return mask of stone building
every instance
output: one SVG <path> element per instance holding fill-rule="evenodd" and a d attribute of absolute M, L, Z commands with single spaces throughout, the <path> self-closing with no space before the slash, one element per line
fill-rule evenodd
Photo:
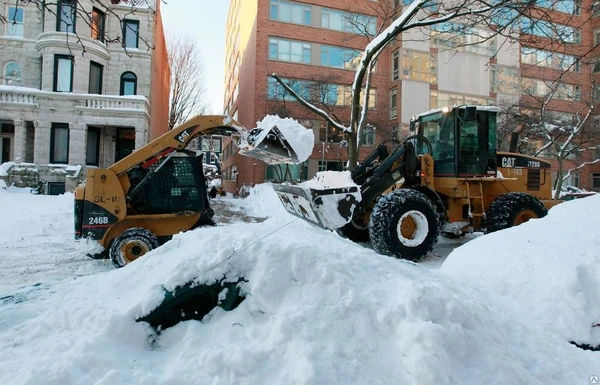
<path fill-rule="evenodd" d="M 408 122 L 413 115 L 439 107 L 464 104 L 497 105 L 517 104 L 530 107 L 533 99 L 523 92 L 524 86 L 539 82 L 553 82 L 572 63 L 586 53 L 593 52 L 565 75 L 565 89 L 572 91 L 557 95 L 550 105 L 556 114 L 572 114 L 590 101 L 593 80 L 589 73 L 600 73 L 600 66 L 594 65 L 600 32 L 600 12 L 593 13 L 591 0 L 555 2 L 538 2 L 538 8 L 555 22 L 554 31 L 570 32 L 557 52 L 550 51 L 553 41 L 548 32 L 539 29 L 544 23 L 521 26 L 521 45 L 491 34 L 483 28 L 469 28 L 470 33 L 454 33 L 458 22 L 438 24 L 420 31 L 411 30 L 403 33 L 379 57 L 372 83 L 372 105 L 368 116 L 372 131 L 367 130 L 362 140 L 362 158 L 381 140 L 401 139 L 408 134 Z M 356 20 L 368 28 L 379 28 L 384 21 L 378 9 L 383 6 L 393 7 L 397 15 L 410 1 L 386 0 L 363 0 L 352 2 L 341 0 L 231 0 L 227 24 L 226 68 L 224 110 L 249 128 L 266 115 L 280 112 L 298 119 L 305 127 L 312 128 L 315 134 L 315 144 L 311 158 L 291 173 L 296 180 L 309 179 L 318 171 L 339 169 L 347 158 L 341 135 L 282 91 L 269 75 L 275 72 L 299 90 L 306 90 L 316 83 L 326 84 L 335 95 L 330 104 L 336 108 L 335 115 L 343 122 L 349 122 L 349 111 L 346 94 L 354 78 L 356 63 L 368 41 L 364 34 L 356 30 Z M 240 156 L 233 145 L 225 139 L 223 151 L 223 183 L 228 192 L 235 192 L 239 187 L 277 178 L 277 170 L 260 162 Z M 568 159 L 564 166 L 569 169 L 586 162 L 584 166 L 574 172 L 569 184 L 600 192 L 600 160 L 600 151 L 587 151 L 574 160 Z M 588 123 L 590 131 L 600 126 L 600 113 L 596 111 Z M 532 49 L 540 56 L 532 59 Z"/>
<path fill-rule="evenodd" d="M 0 69 L 3 75 L 0 90 L 0 163 L 11 162 L 12 167 L 1 167 L 0 174 L 9 183 L 24 183 L 23 178 L 28 177 L 50 183 L 52 191 L 71 190 L 84 177 L 86 167 L 107 167 L 166 131 L 168 115 L 169 73 L 159 0 L 123 1 L 60 0 L 40 9 L 38 2 L 1 1 L 1 13 L 8 16 L 8 21 L 0 26 Z"/>

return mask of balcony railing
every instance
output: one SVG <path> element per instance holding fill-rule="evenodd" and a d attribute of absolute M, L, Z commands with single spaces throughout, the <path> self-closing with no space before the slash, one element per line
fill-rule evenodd
<path fill-rule="evenodd" d="M 125 100 L 118 98 L 109 98 L 105 97 L 101 98 L 97 97 L 92 97 L 88 96 L 85 100 L 85 107 L 89 108 L 102 109 L 110 109 L 147 110 L 146 106 L 148 103 L 144 100 Z"/>
<path fill-rule="evenodd" d="M 36 99 L 36 95 L 15 90 L 6 90 L 2 89 L 0 92 L 0 103 L 25 104 L 25 105 L 36 106 L 37 102 Z"/>
<path fill-rule="evenodd" d="M 31 88 L 0 86 L 0 105 L 7 104 L 38 108 L 43 110 L 47 108 L 53 111 L 61 107 L 57 107 L 56 101 L 60 101 L 64 108 L 75 108 L 79 110 L 104 111 L 107 113 L 143 113 L 149 116 L 150 110 L 148 101 L 145 97 L 137 95 L 127 96 L 84 94 L 49 92 Z"/>

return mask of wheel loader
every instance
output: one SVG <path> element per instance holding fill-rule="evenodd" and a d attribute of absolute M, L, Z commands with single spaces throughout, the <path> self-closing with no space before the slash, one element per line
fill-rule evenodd
<path fill-rule="evenodd" d="M 411 120 L 410 129 L 414 134 L 402 142 L 390 141 L 379 144 L 373 152 L 350 173 L 351 181 L 345 186 L 304 182 L 297 185 L 282 184 L 273 186 L 286 210 L 314 225 L 336 231 L 355 242 L 371 242 L 374 249 L 381 254 L 417 261 L 431 250 L 440 235 L 455 237 L 471 230 L 491 232 L 518 225 L 530 219 L 544 217 L 550 207 L 560 202 L 551 198 L 551 165 L 548 161 L 513 152 L 499 152 L 497 148 L 497 120 L 500 108 L 487 106 L 456 106 L 426 112 Z M 319 176 L 323 179 L 339 172 L 326 172 Z"/>
<path fill-rule="evenodd" d="M 149 143 L 106 169 L 88 168 L 85 182 L 75 189 L 75 238 L 84 241 L 91 241 L 94 251 L 88 254 L 92 258 L 110 258 L 116 267 L 121 267 L 135 260 L 170 239 L 174 234 L 203 226 L 215 226 L 212 218 L 214 213 L 209 204 L 206 180 L 203 173 L 202 157 L 185 148 L 197 137 L 207 135 L 220 135 L 231 136 L 238 145 L 240 153 L 272 164 L 298 162 L 297 155 L 277 126 L 249 130 L 227 115 L 202 115 L 191 119 Z"/>

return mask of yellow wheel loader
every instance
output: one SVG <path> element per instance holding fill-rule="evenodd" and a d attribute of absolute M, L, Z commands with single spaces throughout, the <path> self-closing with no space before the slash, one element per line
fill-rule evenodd
<path fill-rule="evenodd" d="M 249 131 L 229 116 L 215 115 L 211 116 L 198 116 L 173 129 L 106 169 L 88 169 L 85 182 L 75 190 L 75 238 L 97 243 L 100 251 L 88 254 L 94 258 L 110 258 L 116 267 L 121 267 L 140 257 L 170 239 L 173 234 L 206 225 L 215 225 L 212 219 L 214 213 L 209 204 L 206 181 L 204 177 L 201 157 L 186 149 L 193 139 L 205 135 L 230 135 L 236 142 L 242 154 L 271 163 L 282 163 L 298 161 L 296 153 L 276 126 L 265 129 L 256 128 Z"/>
<path fill-rule="evenodd" d="M 497 118 L 500 108 L 484 106 L 460 106 L 429 111 L 411 120 L 411 131 L 416 133 L 402 142 L 390 141 L 379 144 L 372 154 L 352 171 L 350 185 L 323 189 L 315 188 L 315 184 L 276 185 L 275 190 L 287 211 L 315 225 L 337 231 L 348 238 L 358 242 L 370 241 L 376 251 L 385 255 L 417 261 L 427 254 L 437 241 L 439 235 L 458 236 L 470 229 L 492 232 L 520 224 L 530 219 L 545 216 L 548 208 L 560 202 L 552 199 L 550 162 L 518 153 L 497 151 Z"/>

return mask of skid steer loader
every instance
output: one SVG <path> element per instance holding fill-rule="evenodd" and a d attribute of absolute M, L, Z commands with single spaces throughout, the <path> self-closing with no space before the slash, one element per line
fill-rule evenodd
<path fill-rule="evenodd" d="M 287 211 L 317 226 L 334 230 L 356 242 L 371 242 L 376 251 L 385 255 L 417 261 L 432 249 L 439 235 L 459 236 L 469 229 L 495 231 L 517 225 L 531 219 L 545 216 L 548 208 L 561 201 L 551 199 L 551 164 L 544 160 L 512 152 L 497 152 L 496 135 L 499 108 L 484 106 L 460 106 L 429 111 L 411 119 L 411 131 L 416 133 L 402 142 L 390 141 L 379 144 L 373 152 L 351 172 L 349 185 L 323 189 L 308 181 L 294 186 L 283 184 L 273 186 Z M 318 177 L 326 178 L 327 171 Z"/>
<path fill-rule="evenodd" d="M 256 128 L 249 131 L 229 116 L 215 115 L 211 116 L 198 116 L 169 131 L 106 169 L 87 169 L 86 182 L 75 189 L 75 239 L 90 241 L 96 246 L 94 252 L 87 254 L 93 258 L 110 258 L 116 267 L 121 267 L 140 257 L 170 239 L 173 234 L 205 225 L 215 225 L 212 219 L 214 213 L 209 204 L 206 181 L 204 177 L 201 157 L 185 148 L 193 139 L 205 135 L 230 135 L 236 142 L 242 154 L 273 164 L 298 162 L 297 154 L 276 125 L 266 129 Z"/>

